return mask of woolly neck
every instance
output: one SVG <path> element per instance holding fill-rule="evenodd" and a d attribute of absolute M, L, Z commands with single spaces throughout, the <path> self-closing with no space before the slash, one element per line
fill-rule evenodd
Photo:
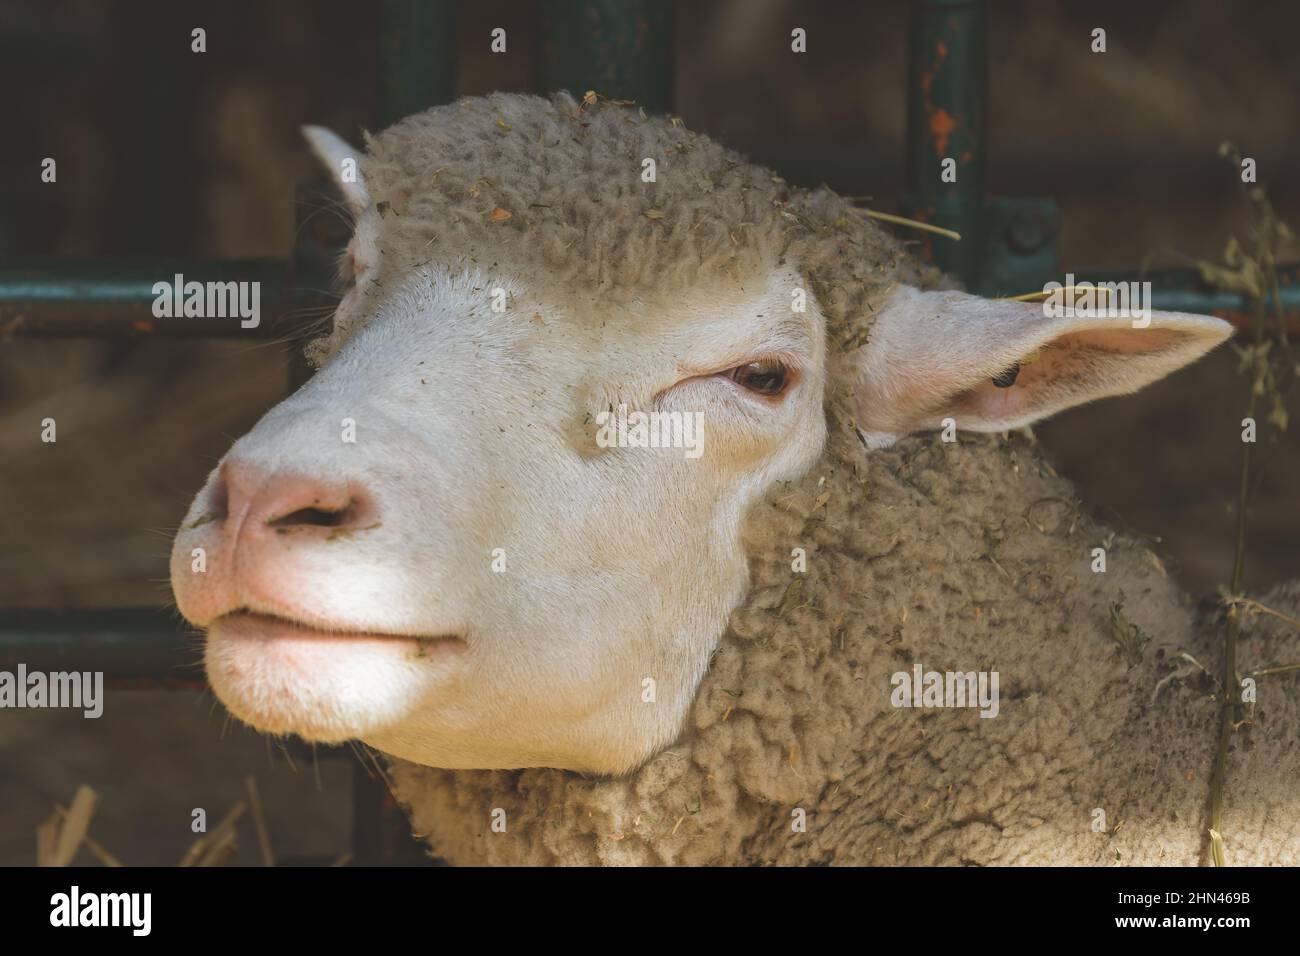
<path fill-rule="evenodd" d="M 998 863 L 1111 863 L 1115 859 L 1195 863 L 1216 709 L 1205 689 L 1181 680 L 1161 692 L 1177 706 L 1153 710 L 1153 690 L 1179 648 L 1207 654 L 1194 635 L 1189 605 L 1159 572 L 1140 541 L 1112 535 L 1086 517 L 1067 485 L 1023 437 L 962 436 L 955 444 L 924 436 L 868 456 L 846 423 L 833 417 L 827 452 L 806 477 L 774 487 L 745 524 L 752 587 L 719 642 L 680 740 L 626 777 L 596 780 L 560 770 L 446 771 L 393 762 L 395 791 L 436 853 L 457 864 Z M 975 709 L 899 709 L 890 704 L 891 676 L 919 664 L 926 669 L 1000 672 L 1000 716 L 984 720 Z M 1111 633 L 1111 607 L 1150 638 L 1138 659 L 1117 645 Z M 1108 572 L 1091 571 L 1092 548 L 1108 540 Z M 807 571 L 791 571 L 794 548 L 806 549 Z M 1091 829 L 1098 808 L 1109 815 L 1107 833 Z M 505 810 L 505 833 L 491 829 L 495 809 Z M 1133 829 L 1109 832 L 1122 816 Z M 1152 746 L 1152 734 L 1177 737 Z"/>

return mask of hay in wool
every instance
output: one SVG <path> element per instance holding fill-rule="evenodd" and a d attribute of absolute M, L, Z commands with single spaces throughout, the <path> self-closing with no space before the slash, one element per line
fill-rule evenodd
<path fill-rule="evenodd" d="M 898 282 L 933 283 L 888 236 L 827 190 L 804 192 L 679 125 L 618 106 L 581 107 L 572 99 L 498 95 L 429 110 L 373 137 L 363 171 L 382 216 L 380 268 L 396 277 L 427 265 L 501 267 L 531 284 L 607 303 L 647 300 L 720 277 L 740 282 L 792 263 L 810 280 L 837 352 L 828 369 L 828 443 L 823 458 L 804 478 L 774 487 L 745 523 L 751 589 L 721 638 L 681 738 L 634 773 L 594 780 L 560 770 L 446 771 L 393 761 L 395 791 L 435 853 L 454 863 L 555 864 L 889 863 L 910 864 L 1193 864 L 1200 854 L 1221 687 L 1195 663 L 1215 660 L 1212 632 L 1137 540 L 1114 536 L 1088 518 L 1068 487 L 1023 439 L 915 437 L 867 455 L 853 430 L 846 352 L 866 339 L 880 299 Z M 1252 728 L 1234 738 L 1225 821 L 1231 863 L 1300 863 L 1300 716 L 1293 686 L 1281 680 L 1262 684 Z M 891 706 L 891 676 L 919 664 L 927 669 L 999 672 L 1000 715 L 983 720 L 974 709 L 901 709 Z M 1243 671 L 1300 656 L 1298 636 L 1260 619 L 1240 647 Z M 1294 613 L 1300 594 L 1294 587 L 1264 600 Z M 1108 540 L 1108 571 L 1090 571 L 1091 549 Z M 644 156 L 660 162 L 655 185 L 638 180 Z M 807 572 L 791 571 L 793 548 L 807 549 Z"/>

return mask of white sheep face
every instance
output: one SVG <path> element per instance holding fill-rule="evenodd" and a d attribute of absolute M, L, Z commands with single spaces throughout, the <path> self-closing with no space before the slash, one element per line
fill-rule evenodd
<path fill-rule="evenodd" d="M 553 767 L 614 774 L 634 767 L 678 736 L 713 649 L 748 586 L 740 529 L 747 510 L 777 482 L 799 476 L 817 461 L 826 437 L 824 319 L 801 274 L 785 266 L 737 284 L 700 287 L 680 299 L 611 304 L 580 290 L 551 289 L 543 278 L 483 270 L 395 272 L 383 260 L 380 219 L 361 184 L 343 184 L 359 220 L 351 252 L 358 278 L 339 308 L 339 334 L 321 371 L 234 445 L 197 497 L 174 544 L 171 577 L 181 613 L 207 631 L 206 666 L 214 691 L 235 715 L 264 731 L 332 742 L 356 737 L 397 756 L 444 768 Z M 1004 430 L 1089 399 L 1133 390 L 1199 356 L 1230 330 L 1215 318 L 1157 313 L 1140 332 L 1126 320 L 1046 319 L 1040 307 L 903 288 L 879 311 L 869 345 L 833 365 L 854 392 L 859 429 L 873 448 L 955 416 L 960 428 Z M 677 447 L 602 447 L 600 413 L 621 409 L 681 416 Z M 989 381 L 1030 351 L 1041 356 L 1010 390 Z M 335 169 L 348 146 L 317 130 L 313 144 Z"/>
<path fill-rule="evenodd" d="M 194 504 L 176 544 L 173 578 L 180 609 L 207 633 L 206 665 L 214 690 L 234 714 L 262 730 L 329 742 L 358 737 L 387 752 L 447 768 L 555 766 L 598 772 L 626 771 L 678 734 L 719 633 L 748 586 L 739 528 L 744 512 L 772 483 L 807 470 L 823 445 L 821 317 L 815 306 L 792 312 L 793 273 L 775 273 L 756 286 L 706 289 L 674 306 L 658 303 L 635 315 L 597 314 L 601 304 L 543 299 L 510 277 L 477 273 L 413 275 L 381 296 L 363 283 L 342 307 L 370 313 L 315 377 L 235 444 Z M 683 416 L 685 447 L 600 447 L 598 415 L 618 407 Z M 206 572 L 191 572 L 194 547 L 207 548 Z M 505 291 L 506 312 L 491 309 L 496 289 Z"/>

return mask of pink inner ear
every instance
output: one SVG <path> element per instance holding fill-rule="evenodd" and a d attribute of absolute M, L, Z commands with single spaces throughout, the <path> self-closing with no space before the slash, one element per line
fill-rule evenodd
<path fill-rule="evenodd" d="M 1054 340 L 1043 347 L 1037 360 L 1021 366 L 1013 386 L 1001 388 L 993 384 L 991 377 L 1002 369 L 991 370 L 990 375 L 971 387 L 960 392 L 951 399 L 949 406 L 958 417 L 965 415 L 988 421 L 1014 420 L 1027 414 L 1055 384 L 1077 378 L 1085 374 L 1090 364 L 1086 356 L 1112 351 L 1110 344 L 1097 341 L 1094 333 L 1075 333 Z"/>
<path fill-rule="evenodd" d="M 1064 350 L 1092 350 L 1123 354 L 1134 354 L 1162 350 L 1176 343 L 1182 336 L 1177 331 L 1166 328 L 1148 328 L 1142 329 L 1125 328 L 1083 330 L 1062 335 L 1052 341 L 1046 348 Z"/>
<path fill-rule="evenodd" d="M 1054 363 L 1045 350 L 1042 357 L 1035 363 L 1021 367 L 1014 385 L 1007 388 L 999 388 L 993 384 L 991 378 L 954 396 L 949 405 L 959 421 L 963 415 L 985 420 L 1002 420 L 1015 419 L 1025 414 L 1034 405 L 1034 396 L 1041 394 L 1044 386 L 1053 376 L 1052 367 Z"/>
<path fill-rule="evenodd" d="M 1176 343 L 1180 336 L 1172 329 L 1103 329 L 1083 330 L 1061 335 L 1042 348 L 1038 360 L 1021 366 L 1014 384 L 1006 389 L 995 386 L 990 377 L 955 395 L 949 406 L 958 417 L 964 414 L 986 421 L 1014 421 L 1038 411 L 1052 393 L 1083 388 L 1104 376 L 1103 364 L 1109 357 L 1160 351 Z"/>

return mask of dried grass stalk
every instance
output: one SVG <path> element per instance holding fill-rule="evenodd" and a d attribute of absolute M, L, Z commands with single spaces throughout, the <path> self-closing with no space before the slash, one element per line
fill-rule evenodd
<path fill-rule="evenodd" d="M 917 229 L 946 237 L 955 241 L 961 241 L 961 235 L 955 231 L 913 219 L 865 208 L 857 208 L 856 210 L 869 218 Z"/>
<path fill-rule="evenodd" d="M 38 867 L 49 867 L 54 866 L 55 852 L 55 846 L 58 837 L 59 823 L 57 816 L 53 816 L 37 826 L 36 835 L 37 850 L 36 848 L 37 863 Z"/>
<path fill-rule="evenodd" d="M 97 794 L 89 787 L 81 784 L 76 792 L 59 829 L 53 856 L 53 866 L 64 867 L 70 865 L 76 856 L 86 835 L 97 801 Z"/>
<path fill-rule="evenodd" d="M 120 860 L 95 840 L 87 833 L 82 840 L 88 851 L 105 866 L 118 868 L 123 866 Z M 65 819 L 67 818 L 69 811 L 62 806 L 56 805 L 55 809 L 58 816 Z"/>
<path fill-rule="evenodd" d="M 244 801 L 238 801 L 214 829 L 196 839 L 186 852 L 178 865 L 182 867 L 205 865 L 202 861 L 206 859 L 215 851 L 219 851 L 226 841 L 225 833 L 229 832 L 232 842 L 234 825 L 247 809 L 249 805 Z"/>
<path fill-rule="evenodd" d="M 270 844 L 268 829 L 255 778 L 250 774 L 245 780 L 245 785 L 252 817 L 264 865 L 271 868 L 276 865 L 274 855 Z"/>

